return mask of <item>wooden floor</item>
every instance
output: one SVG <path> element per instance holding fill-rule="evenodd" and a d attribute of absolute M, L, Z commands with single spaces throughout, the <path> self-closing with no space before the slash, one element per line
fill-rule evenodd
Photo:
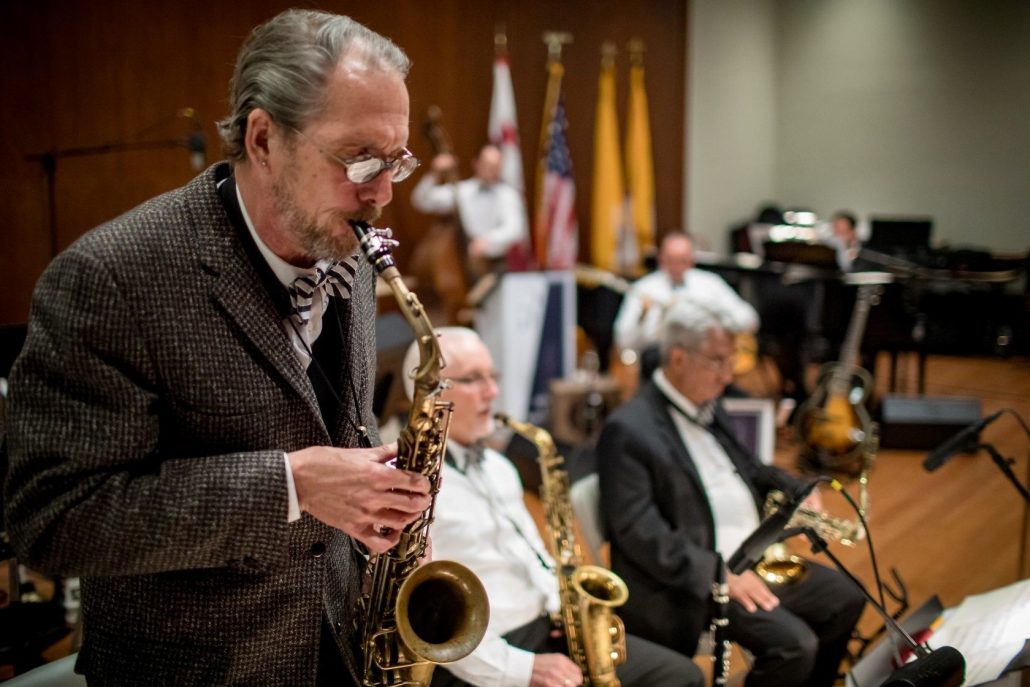
<path fill-rule="evenodd" d="M 910 607 L 914 609 L 936 593 L 946 608 L 960 603 L 965 597 L 1000 587 L 1030 576 L 1030 560 L 1018 560 L 1030 545 L 1026 528 L 1027 508 L 1021 495 L 986 453 L 956 456 L 931 474 L 921 466 L 927 451 L 881 449 L 869 475 L 869 512 L 867 517 L 881 577 L 894 567 L 907 587 Z M 1008 407 L 1030 422 L 1030 359 L 930 357 L 926 369 L 925 394 L 931 397 L 960 396 L 980 399 L 984 415 Z M 993 444 L 1003 456 L 1014 459 L 1013 471 L 1024 485 L 1030 484 L 1030 440 L 1017 420 L 1006 412 L 983 432 L 982 441 Z M 874 589 L 874 578 L 868 550 L 863 544 L 852 549 L 835 543 L 830 548 L 870 590 Z M 790 432 L 778 436 L 775 462 L 790 471 L 796 468 L 797 447 Z M 828 511 L 853 520 L 852 511 L 841 495 L 825 488 L 822 499 Z M 878 394 L 888 392 L 889 362 L 884 356 L 878 361 L 876 379 Z M 909 360 L 908 374 L 899 378 L 898 391 L 916 393 L 915 360 Z M 858 627 L 865 635 L 882 626 L 882 620 L 868 608 Z M 759 373 L 744 381 L 752 391 L 761 393 L 767 380 Z M 857 485 L 850 485 L 847 491 L 857 499 Z M 830 566 L 824 555 L 813 558 Z"/>
<path fill-rule="evenodd" d="M 956 605 L 968 595 L 984 592 L 1027 577 L 1030 562 L 1018 560 L 1022 544 L 1029 547 L 1024 528 L 1026 509 L 1020 495 L 987 455 L 957 456 L 940 469 L 928 474 L 921 465 L 927 451 L 884 450 L 877 455 L 869 480 L 870 509 L 868 519 L 882 575 L 893 566 L 907 585 L 911 607 L 915 608 L 932 595 L 938 594 L 945 606 Z M 964 396 L 980 398 L 984 415 L 1003 408 L 1011 408 L 1023 418 L 1030 418 L 1030 359 L 930 357 L 927 369 L 926 394 L 930 396 Z M 985 431 L 982 439 L 995 445 L 1002 454 L 1015 460 L 1015 472 L 1025 485 L 1030 475 L 1027 437 L 1013 416 L 1005 414 Z M 834 543 L 833 550 L 870 589 L 874 578 L 867 550 L 863 545 L 852 550 Z M 776 462 L 790 470 L 795 468 L 796 447 L 788 433 L 782 433 L 777 442 Z M 769 385 L 770 375 L 755 371 L 742 381 L 742 385 L 760 395 Z M 823 496 L 828 510 L 843 517 L 851 517 L 844 499 L 831 491 Z M 868 633 L 882 624 L 878 617 L 867 610 L 859 629 Z M 876 377 L 878 390 L 885 393 L 888 377 L 885 360 L 880 360 Z M 67 652 L 67 643 L 47 652 L 47 659 L 55 659 Z M 903 376 L 901 388 L 915 389 L 915 379 Z M 854 486 L 848 490 L 857 497 Z"/>
<path fill-rule="evenodd" d="M 1024 528 L 1026 510 L 1022 497 L 987 454 L 956 456 L 932 474 L 921 467 L 927 451 L 881 449 L 875 459 L 868 481 L 869 509 L 867 518 L 882 577 L 894 567 L 907 588 L 909 605 L 913 610 L 936 593 L 945 607 L 957 605 L 968 595 L 981 593 L 1022 579 L 1030 574 L 1030 561 L 1020 562 L 1021 541 L 1030 548 Z M 983 415 L 1008 407 L 1030 422 L 1030 359 L 930 357 L 926 367 L 925 396 L 975 397 L 981 401 Z M 1015 459 L 1014 471 L 1024 484 L 1030 484 L 1029 441 L 1017 420 L 1006 413 L 983 432 L 982 439 L 995 445 L 1002 455 Z M 871 591 L 876 587 L 867 545 L 851 548 L 834 543 L 830 549 Z M 777 434 L 775 463 L 796 473 L 798 447 L 789 428 Z M 777 382 L 774 370 L 757 369 L 737 383 L 756 396 L 768 395 Z M 917 388 L 915 360 L 902 360 L 895 393 L 915 392 Z M 832 514 L 854 520 L 853 513 L 843 497 L 828 488 L 823 491 L 824 506 Z M 885 356 L 877 362 L 876 385 L 878 395 L 888 392 L 889 361 Z M 867 636 L 882 626 L 882 619 L 868 608 L 859 624 L 859 631 Z M 833 565 L 825 556 L 813 556 L 801 541 L 791 541 L 792 549 L 827 565 Z M 740 677 L 744 661 L 735 652 L 732 674 Z M 710 661 L 700 657 L 695 660 L 708 674 Z M 857 484 L 846 486 L 853 498 L 858 498 Z M 528 495 L 531 510 L 538 511 L 540 505 Z M 898 606 L 888 602 L 891 612 Z"/>

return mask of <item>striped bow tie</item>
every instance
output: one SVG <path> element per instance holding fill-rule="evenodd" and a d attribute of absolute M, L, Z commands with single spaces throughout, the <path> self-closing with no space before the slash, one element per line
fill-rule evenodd
<path fill-rule="evenodd" d="M 294 310 L 302 325 L 306 326 L 310 319 L 314 294 L 320 289 L 325 290 L 328 295 L 345 299 L 350 297 L 353 277 L 357 269 L 352 258 L 342 261 L 334 261 L 327 264 L 316 266 L 314 274 L 298 277 L 288 289 Z"/>

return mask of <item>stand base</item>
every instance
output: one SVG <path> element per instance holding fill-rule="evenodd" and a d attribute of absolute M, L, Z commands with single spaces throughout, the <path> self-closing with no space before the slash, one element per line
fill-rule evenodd
<path fill-rule="evenodd" d="M 920 657 L 895 671 L 887 681 L 883 683 L 881 687 L 958 687 L 962 684 L 965 674 L 965 662 L 960 652 L 952 647 L 941 647 L 928 655 Z"/>

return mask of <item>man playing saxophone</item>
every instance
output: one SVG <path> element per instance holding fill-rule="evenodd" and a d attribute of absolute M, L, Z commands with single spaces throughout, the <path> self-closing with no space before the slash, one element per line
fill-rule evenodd
<path fill-rule="evenodd" d="M 498 685 L 505 687 L 560 687 L 584 684 L 579 667 L 567 655 L 567 642 L 551 620 L 559 610 L 558 588 L 553 561 L 523 500 L 522 486 L 514 466 L 503 455 L 481 445 L 494 430 L 493 401 L 499 393 L 491 355 L 478 335 L 468 328 L 448 327 L 436 330 L 446 365 L 442 373 L 449 386 L 440 397 L 453 403 L 446 460 L 437 497 L 432 534 L 435 558 L 453 560 L 468 566 L 486 587 L 491 609 L 487 636 L 468 657 L 435 669 L 433 686 Z M 624 687 L 698 686 L 703 684 L 700 671 L 687 657 L 634 636 L 626 636 L 627 660 L 615 670 Z M 417 347 L 411 346 L 402 369 L 409 372 L 417 362 Z"/>
<path fill-rule="evenodd" d="M 737 441 L 718 400 L 732 379 L 734 342 L 724 315 L 694 298 L 683 298 L 668 310 L 660 336 L 661 365 L 637 396 L 610 416 L 599 439 L 597 455 L 603 517 L 611 539 L 612 568 L 629 586 L 629 600 L 618 610 L 627 630 L 691 655 L 708 620 L 709 594 L 719 554 L 727 560 L 761 521 L 760 502 L 772 488 L 795 494 L 802 483 L 776 467 L 763 465 Z M 746 681 L 747 687 L 829 687 L 833 684 L 851 632 L 864 607 L 864 596 L 839 574 L 826 567 L 810 564 L 806 579 L 788 587 L 772 589 L 752 570 L 726 577 L 729 598 L 726 635 L 752 653 L 755 659 Z M 818 510 L 820 505 L 815 497 L 807 504 Z"/>

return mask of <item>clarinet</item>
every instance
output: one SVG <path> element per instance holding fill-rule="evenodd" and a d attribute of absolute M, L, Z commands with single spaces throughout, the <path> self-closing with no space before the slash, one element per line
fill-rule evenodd
<path fill-rule="evenodd" d="M 727 614 L 729 599 L 728 585 L 726 581 L 726 569 L 720 554 L 716 552 L 716 562 L 715 575 L 712 586 L 712 598 L 713 606 L 711 628 L 714 644 L 712 653 L 713 665 L 713 686 L 727 685 L 731 658 L 730 641 L 726 635 L 729 622 Z"/>

